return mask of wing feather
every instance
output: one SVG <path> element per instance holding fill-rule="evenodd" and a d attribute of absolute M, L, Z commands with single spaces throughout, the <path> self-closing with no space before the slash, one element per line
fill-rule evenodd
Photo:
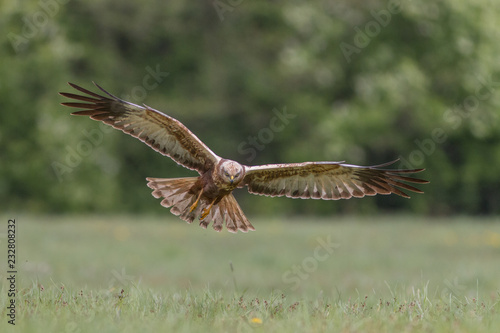
<path fill-rule="evenodd" d="M 96 84 L 94 84 L 108 96 L 103 96 L 92 92 L 77 85 L 69 83 L 71 87 L 89 96 L 61 92 L 61 95 L 82 102 L 65 102 L 61 105 L 83 109 L 72 113 L 72 115 L 88 116 L 94 120 L 100 121 L 139 139 L 155 150 L 171 158 L 179 164 L 202 173 L 206 171 L 219 162 L 221 158 L 214 153 L 199 139 L 179 121 L 154 109 L 147 106 L 140 106 L 120 99 L 112 95 Z"/>
<path fill-rule="evenodd" d="M 406 183 L 426 184 L 428 181 L 411 177 L 404 176 L 400 174 L 409 174 L 421 172 L 425 169 L 383 169 L 397 161 L 387 163 L 374 166 L 359 166 L 347 164 L 340 162 L 311 162 L 288 164 L 274 164 L 258 166 L 246 166 L 246 173 L 243 183 L 248 186 L 249 193 L 270 196 L 283 196 L 294 198 L 335 200 L 355 197 L 359 198 L 379 194 L 387 195 L 392 193 L 406 198 L 410 196 L 402 190 L 420 193 L 424 193 L 417 188 Z"/>

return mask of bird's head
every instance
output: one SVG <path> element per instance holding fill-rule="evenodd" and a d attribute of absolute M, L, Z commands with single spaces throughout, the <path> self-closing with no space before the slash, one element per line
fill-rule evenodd
<path fill-rule="evenodd" d="M 219 175 L 224 182 L 228 184 L 237 184 L 243 179 L 244 175 L 244 169 L 242 165 L 234 161 L 226 160 L 221 163 Z"/>

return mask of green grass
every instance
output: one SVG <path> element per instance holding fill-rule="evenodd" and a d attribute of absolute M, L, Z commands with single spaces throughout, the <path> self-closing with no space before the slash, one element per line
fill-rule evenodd
<path fill-rule="evenodd" d="M 15 216 L 17 223 L 17 307 L 16 330 L 27 332 L 146 332 L 159 331 L 180 332 L 203 331 L 225 332 L 313 331 L 500 332 L 500 226 L 498 218 L 482 219 L 475 218 L 433 219 L 403 216 L 343 217 L 334 220 L 297 218 L 288 221 L 251 218 L 257 231 L 246 234 L 217 233 L 170 217 L 120 216 L 72 216 L 44 217 L 3 215 L 0 233 L 6 233 L 6 220 Z M 6 238 L 0 238 L 2 291 L 0 296 L 1 332 L 14 331 L 7 321 L 6 250 Z M 318 245 L 331 242 L 328 251 Z"/>

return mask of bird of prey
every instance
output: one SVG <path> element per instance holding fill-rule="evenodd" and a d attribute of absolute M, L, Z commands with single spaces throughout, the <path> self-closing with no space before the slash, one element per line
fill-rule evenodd
<path fill-rule="evenodd" d="M 391 169 L 383 168 L 397 161 L 374 166 L 361 166 L 345 164 L 341 162 L 312 162 L 251 166 L 243 165 L 235 161 L 219 157 L 196 136 L 179 121 L 146 105 L 140 106 L 123 100 L 109 93 L 94 83 L 105 95 L 100 95 L 73 84 L 68 84 L 85 95 L 61 92 L 60 94 L 78 102 L 65 102 L 61 105 L 83 109 L 72 113 L 72 115 L 87 116 L 94 120 L 102 122 L 139 139 L 155 150 L 187 168 L 199 172 L 199 177 L 173 178 L 147 178 L 148 186 L 153 190 L 152 195 L 156 198 L 162 198 L 161 205 L 170 209 L 171 213 L 190 223 L 198 218 L 202 227 L 206 228 L 212 221 L 215 231 L 222 230 L 224 223 L 229 232 L 255 230 L 242 211 L 232 193 L 234 189 L 247 186 L 249 193 L 268 196 L 285 196 L 291 198 L 335 200 L 394 193 L 403 197 L 410 198 L 403 190 L 424 193 L 407 183 L 425 184 L 429 181 L 406 176 L 410 174 L 420 172 L 425 169 Z"/>

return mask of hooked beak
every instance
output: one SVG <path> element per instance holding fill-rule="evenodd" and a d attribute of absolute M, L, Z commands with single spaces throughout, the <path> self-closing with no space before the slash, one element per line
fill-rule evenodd
<path fill-rule="evenodd" d="M 234 178 L 234 177 L 232 174 L 230 177 L 230 183 L 233 184 Z"/>

